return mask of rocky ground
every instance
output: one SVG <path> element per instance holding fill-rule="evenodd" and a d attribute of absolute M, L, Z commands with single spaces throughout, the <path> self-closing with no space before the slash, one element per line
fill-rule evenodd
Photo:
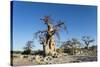
<path fill-rule="evenodd" d="M 85 56 L 73 55 L 70 55 L 66 56 L 62 56 L 58 58 L 54 58 L 50 61 L 51 62 L 47 64 L 56 64 L 69 63 L 75 63 L 84 62 L 88 62 L 97 61 L 97 57 L 95 56 Z M 14 59 L 13 60 L 13 65 L 16 66 L 21 66 L 26 65 L 24 66 L 29 65 L 39 65 L 38 62 L 37 64 L 34 58 L 32 61 L 28 61 L 30 60 L 27 58 L 22 59 L 24 58 L 16 58 Z"/>

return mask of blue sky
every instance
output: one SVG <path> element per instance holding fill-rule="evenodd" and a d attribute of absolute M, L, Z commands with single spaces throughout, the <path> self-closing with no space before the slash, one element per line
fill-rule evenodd
<path fill-rule="evenodd" d="M 53 21 L 54 23 L 58 21 L 59 20 L 63 20 L 65 23 L 68 29 L 68 34 L 62 30 L 61 32 L 60 30 L 60 35 L 61 41 L 65 41 L 70 39 L 72 38 L 76 38 L 80 40 L 82 36 L 86 35 L 89 36 L 90 36 L 96 40 L 96 39 L 97 33 L 97 29 L 96 31 L 97 25 L 97 7 L 95 6 L 78 5 L 58 4 L 41 3 L 28 2 L 18 1 L 14 1 L 13 4 L 13 8 L 12 6 L 13 10 L 13 49 L 16 50 L 22 50 L 24 45 L 25 45 L 28 40 L 32 40 L 33 38 L 33 33 L 37 32 L 39 30 L 45 30 L 46 27 L 40 19 L 41 18 L 42 18 L 46 15 L 50 15 L 53 19 Z M 42 49 L 42 47 L 39 43 L 39 42 L 35 40 L 34 44 L 35 44 L 34 50 L 35 49 Z M 95 45 L 96 43 L 96 42 L 95 40 Z"/>

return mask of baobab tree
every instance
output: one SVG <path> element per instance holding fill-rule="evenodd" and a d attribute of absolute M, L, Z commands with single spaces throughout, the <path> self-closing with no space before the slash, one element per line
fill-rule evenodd
<path fill-rule="evenodd" d="M 64 23 L 65 22 L 59 21 L 58 22 L 56 25 L 52 24 L 51 17 L 49 16 L 44 16 L 44 18 L 39 20 L 42 20 L 43 22 L 47 27 L 47 29 L 45 30 L 36 32 L 35 34 L 36 38 L 38 36 L 40 43 L 41 44 L 43 45 L 43 49 L 45 57 L 47 55 L 52 55 L 54 51 L 55 53 L 56 51 L 55 45 L 56 45 L 55 39 L 55 35 L 57 35 L 59 38 L 59 33 L 58 33 L 61 28 L 65 29 L 66 31 L 66 27 Z"/>
<path fill-rule="evenodd" d="M 27 42 L 24 48 L 23 47 L 24 50 L 22 54 L 27 54 L 27 55 L 31 54 L 33 47 L 32 43 L 34 42 L 32 41 L 27 41 Z"/>
<path fill-rule="evenodd" d="M 90 42 L 91 43 L 95 40 L 88 36 L 83 36 L 82 39 L 84 42 L 86 46 L 86 49 L 89 49 Z"/>
<path fill-rule="evenodd" d="M 80 40 L 79 42 L 76 38 L 72 38 L 71 42 L 72 40 L 72 54 L 76 54 L 78 50 L 79 53 L 80 49 L 79 51 L 81 45 Z"/>
<path fill-rule="evenodd" d="M 81 43 L 80 44 L 80 40 L 79 42 L 76 38 L 72 38 L 72 39 L 65 42 L 64 42 L 62 46 L 65 51 L 66 52 L 67 52 L 74 55 L 75 53 L 76 55 L 77 51 L 79 51 Z"/>

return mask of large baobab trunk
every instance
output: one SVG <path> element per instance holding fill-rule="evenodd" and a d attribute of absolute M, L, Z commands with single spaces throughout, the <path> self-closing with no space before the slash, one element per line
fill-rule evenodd
<path fill-rule="evenodd" d="M 44 49 L 46 55 L 52 55 L 53 53 L 54 51 L 55 53 L 55 42 L 53 37 L 51 37 L 49 41 L 48 39 L 48 42 Z"/>
<path fill-rule="evenodd" d="M 50 55 L 48 54 L 52 55 L 53 53 L 54 51 L 55 53 L 55 41 L 53 32 L 54 30 L 51 24 L 47 24 L 48 28 L 46 39 L 48 39 L 46 41 L 46 45 L 44 49 L 46 55 Z"/>

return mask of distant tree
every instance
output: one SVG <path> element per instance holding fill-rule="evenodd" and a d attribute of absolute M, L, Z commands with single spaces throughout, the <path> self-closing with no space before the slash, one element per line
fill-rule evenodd
<path fill-rule="evenodd" d="M 97 45 L 93 45 L 89 48 L 92 50 L 97 50 Z"/>
<path fill-rule="evenodd" d="M 27 54 L 27 55 L 31 54 L 33 46 L 33 44 L 32 46 L 33 41 L 28 41 L 25 46 L 24 49 L 23 53 L 21 54 Z"/>
<path fill-rule="evenodd" d="M 16 54 L 21 54 L 23 52 L 19 51 L 11 51 L 12 55 L 13 53 Z"/>
<path fill-rule="evenodd" d="M 72 47 L 72 54 L 76 54 L 76 50 L 79 49 L 81 44 L 80 41 L 79 42 L 76 38 L 72 38 L 71 42 L 72 42 L 70 46 Z"/>
<path fill-rule="evenodd" d="M 72 43 L 69 39 L 68 41 L 64 42 L 61 43 L 60 49 L 62 49 L 64 53 L 72 54 L 71 48 L 73 47 L 71 47 Z"/>
<path fill-rule="evenodd" d="M 83 35 L 82 40 L 85 44 L 86 45 L 86 49 L 90 49 L 89 48 L 90 43 L 91 43 L 95 40 L 88 36 L 84 36 Z"/>
<path fill-rule="evenodd" d="M 78 49 L 81 44 L 80 41 L 79 42 L 76 38 L 72 38 L 72 39 L 62 43 L 64 44 L 60 47 L 63 48 L 65 52 L 67 52 L 71 54 L 75 54 L 77 49 L 77 47 Z"/>

